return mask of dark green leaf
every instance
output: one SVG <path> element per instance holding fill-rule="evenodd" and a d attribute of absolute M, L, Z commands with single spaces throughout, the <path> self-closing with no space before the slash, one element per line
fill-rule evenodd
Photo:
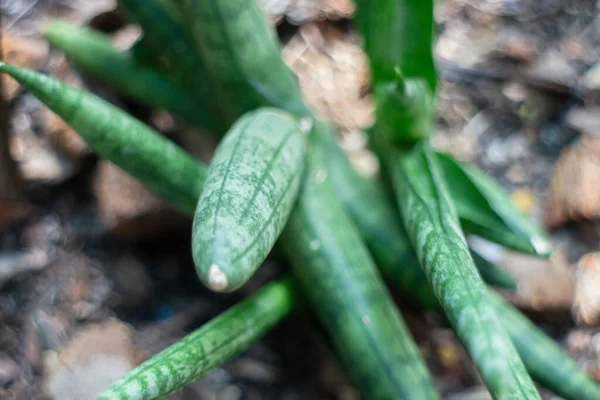
<path fill-rule="evenodd" d="M 208 114 L 207 110 L 197 105 L 193 97 L 179 87 L 167 77 L 155 70 L 140 64 L 128 53 L 117 50 L 111 43 L 109 38 L 102 34 L 89 28 L 81 27 L 65 22 L 54 22 L 46 29 L 45 36 L 52 45 L 62 50 L 78 65 L 93 76 L 110 84 L 120 91 L 137 101 L 155 107 L 164 109 L 180 116 L 190 122 L 210 130 L 218 129 L 219 125 L 214 122 L 212 116 Z"/>
<path fill-rule="evenodd" d="M 192 156 L 142 123 L 116 107 L 97 97 L 66 85 L 50 77 L 6 64 L 0 62 L 0 70 L 10 75 L 76 130 L 93 149 L 138 179 L 150 189 L 172 203 L 175 207 L 184 212 L 193 212 L 206 175 L 206 170 L 200 166 Z"/>
<path fill-rule="evenodd" d="M 206 63 L 210 78 L 217 86 L 217 97 L 223 110 L 227 115 L 229 121 L 233 122 L 244 113 L 263 106 L 273 106 L 297 115 L 307 115 L 308 111 L 303 101 L 295 78 L 281 58 L 279 41 L 274 30 L 269 24 L 266 16 L 255 1 L 241 0 L 177 0 L 178 6 L 188 18 L 186 22 L 191 28 L 198 50 Z"/>
<path fill-rule="evenodd" d="M 450 195 L 460 217 L 461 222 L 465 230 L 515 250 L 535 255 L 550 256 L 551 246 L 548 240 L 513 204 L 505 190 L 482 171 L 471 165 L 464 163 L 459 163 L 448 155 L 441 153 L 436 153 L 438 158 Z"/>
<path fill-rule="evenodd" d="M 169 13 L 158 0 L 118 0 L 119 7 L 129 19 L 139 24 L 143 32 L 143 40 L 136 45 L 144 47 L 137 50 L 136 54 L 142 54 L 142 58 L 151 58 L 156 61 L 153 65 L 166 73 L 181 87 L 190 92 L 194 97 L 199 106 L 203 107 L 214 120 L 220 122 L 220 128 L 214 133 L 223 134 L 227 127 L 235 120 L 227 120 L 224 113 L 225 105 L 219 104 L 215 99 L 216 90 L 208 72 L 205 63 L 197 52 L 194 44 L 184 28 Z"/>
<path fill-rule="evenodd" d="M 370 60 L 373 76 L 374 86 L 393 82 L 396 78 L 396 72 L 398 68 L 404 77 L 411 78 L 422 78 L 428 83 L 431 91 L 435 91 L 437 80 L 432 52 L 433 40 L 433 0 L 357 0 L 357 11 L 354 21 L 364 40 L 365 49 Z"/>

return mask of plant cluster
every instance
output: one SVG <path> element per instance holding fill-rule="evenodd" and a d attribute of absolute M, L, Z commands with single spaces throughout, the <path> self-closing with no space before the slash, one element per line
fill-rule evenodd
<path fill-rule="evenodd" d="M 504 190 L 480 170 L 433 149 L 427 140 L 434 124 L 436 76 L 432 53 L 433 27 L 433 0 L 358 0 L 355 22 L 371 64 L 377 119 L 369 134 L 370 146 L 382 163 L 381 179 L 367 179 L 356 172 L 337 143 L 335 129 L 314 116 L 304 102 L 294 76 L 281 59 L 277 36 L 254 0 L 118 0 L 124 15 L 142 27 L 143 37 L 127 51 L 117 51 L 103 34 L 57 21 L 46 30 L 45 37 L 84 70 L 141 103 L 166 110 L 186 122 L 222 138 L 209 167 L 155 131 L 106 101 L 43 75 L 2 63 L 0 70 L 12 76 L 75 129 L 97 153 L 122 168 L 182 212 L 194 217 L 191 248 L 199 279 L 215 292 L 233 291 L 246 283 L 274 248 L 285 255 L 291 267 L 289 275 L 268 285 L 141 365 L 114 384 L 99 399 L 156 399 L 168 396 L 243 351 L 303 303 L 316 316 L 346 373 L 367 399 L 439 399 L 421 355 L 385 285 L 384 278 L 428 308 L 443 314 L 463 343 L 494 399 L 540 399 L 533 380 L 568 400 L 600 400 L 600 389 L 557 345 L 487 285 L 515 289 L 513 278 L 469 249 L 464 233 L 474 234 L 514 250 L 542 257 L 550 255 L 549 241 L 513 206 Z"/>

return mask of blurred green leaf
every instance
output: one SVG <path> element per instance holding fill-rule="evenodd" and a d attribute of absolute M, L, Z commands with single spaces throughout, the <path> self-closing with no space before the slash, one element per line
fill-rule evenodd
<path fill-rule="evenodd" d="M 354 22 L 363 37 L 365 50 L 370 60 L 373 77 L 374 87 L 395 81 L 398 68 L 405 78 L 422 78 L 428 83 L 431 91 L 435 92 L 437 81 L 432 51 L 434 26 L 433 21 L 433 0 L 356 0 L 357 9 Z"/>
<path fill-rule="evenodd" d="M 503 188 L 483 172 L 472 165 L 458 162 L 448 155 L 441 153 L 436 154 L 450 195 L 460 217 L 461 223 L 466 231 L 480 236 L 515 250 L 526 253 L 543 256 L 549 256 L 551 251 L 551 245 L 545 235 L 530 222 L 513 204 L 509 196 Z"/>

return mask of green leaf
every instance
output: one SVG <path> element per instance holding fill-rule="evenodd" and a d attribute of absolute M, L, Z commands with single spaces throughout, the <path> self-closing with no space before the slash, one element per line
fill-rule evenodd
<path fill-rule="evenodd" d="M 357 9 L 354 22 L 364 39 L 364 47 L 370 60 L 373 77 L 374 87 L 395 81 L 397 69 L 401 71 L 402 75 L 408 78 L 422 78 L 428 83 L 431 91 L 435 92 L 437 80 L 432 52 L 433 40 L 433 0 L 356 0 Z"/>
<path fill-rule="evenodd" d="M 380 85 L 375 88 L 377 104 L 376 113 L 376 130 L 392 143 L 414 143 L 430 135 L 433 130 L 433 120 L 435 113 L 434 98 L 433 93 L 424 79 L 420 78 L 406 78 L 398 77 L 394 82 Z"/>
<path fill-rule="evenodd" d="M 335 347 L 349 375 L 368 399 L 438 399 L 432 382 L 414 343 L 377 271 L 375 266 L 356 229 L 344 211 L 335 191 L 331 185 L 329 171 L 324 163 L 329 153 L 319 142 L 317 135 L 311 135 L 311 150 L 309 154 L 309 165 L 298 203 L 282 236 L 282 244 L 303 289 Z"/>
<path fill-rule="evenodd" d="M 169 111 L 196 125 L 212 130 L 218 130 L 220 126 L 206 110 L 196 104 L 194 98 L 161 73 L 138 63 L 130 54 L 117 50 L 112 44 L 108 37 L 92 29 L 77 26 L 70 23 L 57 21 L 49 25 L 44 35 L 52 45 L 64 51 L 73 61 L 87 72 L 97 78 L 106 82 L 133 99 L 142 103 Z"/>
<path fill-rule="evenodd" d="M 193 42 L 184 29 L 169 13 L 158 0 L 118 0 L 119 7 L 130 20 L 139 24 L 143 32 L 143 38 L 137 45 L 136 54 L 146 59 L 150 58 L 154 60 L 157 65 L 153 65 L 166 73 L 181 87 L 190 92 L 195 99 L 198 105 L 203 107 L 212 118 L 220 123 L 220 127 L 214 134 L 223 134 L 228 126 L 234 121 L 228 121 L 224 113 L 225 106 L 215 100 L 216 89 L 211 79 L 204 61 L 198 53 Z"/>
<path fill-rule="evenodd" d="M 489 298 L 499 318 L 503 321 L 503 325 L 509 334 L 515 347 L 525 362 L 530 373 L 541 385 L 549 389 L 558 396 L 568 400 L 595 400 L 600 399 L 600 387 L 574 362 L 570 358 L 555 342 L 541 331 L 522 314 L 498 295 L 490 290 Z"/>
<path fill-rule="evenodd" d="M 308 115 L 309 113 L 303 101 L 295 77 L 281 58 L 279 41 L 274 30 L 269 24 L 266 16 L 255 1 L 225 0 L 178 0 L 177 4 L 188 19 L 186 23 L 190 26 L 198 49 L 206 63 L 210 78 L 218 86 L 217 97 L 230 122 L 234 121 L 244 113 L 263 106 L 273 106 L 297 115 Z"/>
<path fill-rule="evenodd" d="M 246 349 L 270 330 L 275 325 L 292 312 L 297 303 L 298 295 L 295 285 L 290 278 L 268 284 L 253 295 L 239 303 L 139 366 L 115 383 L 96 400 L 143 400 L 162 399 L 178 391 Z"/>
<path fill-rule="evenodd" d="M 430 283 L 451 324 L 468 351 L 493 397 L 499 399 L 540 399 L 538 394 L 507 334 L 496 316 L 485 287 L 469 253 L 466 241 L 461 230 L 457 216 L 444 184 L 436 157 L 426 143 L 421 143 L 405 153 L 390 148 L 385 157 L 393 180 L 394 188 L 405 226 Z"/>
<path fill-rule="evenodd" d="M 77 131 L 94 150 L 137 178 L 150 189 L 161 196 L 183 212 L 193 212 L 197 201 L 195 195 L 199 194 L 206 177 L 206 170 L 200 166 L 192 156 L 142 123 L 111 104 L 95 96 L 71 87 L 45 75 L 6 64 L 0 62 L 0 70 L 10 75 Z"/>
<path fill-rule="evenodd" d="M 474 166 L 456 161 L 448 155 L 438 152 L 437 155 L 450 195 L 460 217 L 461 223 L 466 231 L 480 236 L 515 250 L 531 254 L 543 256 L 550 256 L 551 246 L 545 235 L 532 224 L 513 204 L 505 190 L 491 178 Z"/>
<path fill-rule="evenodd" d="M 197 272 L 204 284 L 215 291 L 233 291 L 245 283 L 254 273 L 270 252 L 284 227 L 297 197 L 306 158 L 305 136 L 291 115 L 274 109 L 262 109 L 245 115 L 236 122 L 221 142 L 214 156 L 202 194 L 199 200 L 194 220 L 192 246 Z"/>

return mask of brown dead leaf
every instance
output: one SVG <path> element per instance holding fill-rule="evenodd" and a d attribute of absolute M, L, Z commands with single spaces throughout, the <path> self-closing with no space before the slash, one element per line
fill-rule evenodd
<path fill-rule="evenodd" d="M 58 352 L 51 351 L 46 354 L 44 362 L 45 375 L 44 380 L 44 390 L 52 399 L 71 400 L 82 400 L 93 399 L 110 385 L 140 363 L 146 357 L 143 352 L 134 347 L 131 337 L 131 329 L 119 321 L 115 320 L 99 324 L 90 325 Z"/>
<path fill-rule="evenodd" d="M 600 325 L 600 253 L 590 253 L 583 256 L 579 261 L 577 265 L 575 284 L 575 289 L 572 312 L 576 321 L 579 325 Z"/>
<path fill-rule="evenodd" d="M 1 46 L 3 53 L 3 61 L 20 67 L 35 70 L 39 70 L 44 66 L 48 52 L 48 44 L 43 40 L 19 37 L 3 32 L 0 39 L 2 41 Z M 21 88 L 19 84 L 13 79 L 4 74 L 0 77 L 3 81 L 3 95 L 5 99 L 11 100 L 20 92 Z"/>
<path fill-rule="evenodd" d="M 522 308 L 538 311 L 560 312 L 570 310 L 573 297 L 573 277 L 570 270 L 568 261 L 562 249 L 556 249 L 549 260 L 506 251 L 498 262 L 518 283 L 518 293 L 509 295 L 510 300 Z"/>
<path fill-rule="evenodd" d="M 284 17 L 293 24 L 301 25 L 309 21 L 322 20 L 326 19 L 331 20 L 337 20 L 350 17 L 354 14 L 355 6 L 353 0 L 256 0 L 259 4 L 267 13 L 271 18 L 272 21 L 279 21 Z"/>
<path fill-rule="evenodd" d="M 120 237 L 130 239 L 144 239 L 160 232 L 180 227 L 186 223 L 187 219 L 174 211 L 167 204 L 152 193 L 141 183 L 113 164 L 107 161 L 101 161 L 94 179 L 93 187 L 101 220 L 107 229 L 113 234 Z"/>
<path fill-rule="evenodd" d="M 86 142 L 63 120 L 52 111 L 46 107 L 42 107 L 41 116 L 42 122 L 51 141 L 55 147 L 68 156 L 74 159 L 78 159 L 90 153 L 90 149 Z M 51 75 L 57 79 L 73 87 L 81 89 L 83 86 L 81 80 L 71 68 L 63 54 L 52 60 L 50 67 Z"/>
<path fill-rule="evenodd" d="M 298 32 L 286 45 L 283 50 L 283 57 L 286 62 L 298 76 L 301 88 L 306 102 L 320 117 L 331 121 L 344 130 L 353 130 L 370 126 L 373 121 L 373 102 L 370 96 L 365 95 L 370 85 L 370 72 L 368 66 L 368 60 L 361 48 L 355 36 L 343 32 L 328 24 L 310 23 L 301 27 Z"/>
<path fill-rule="evenodd" d="M 563 151 L 556 165 L 551 179 L 545 215 L 545 222 L 548 227 L 554 228 L 572 221 L 587 220 L 600 218 L 600 138 L 584 136 L 579 142 Z"/>

